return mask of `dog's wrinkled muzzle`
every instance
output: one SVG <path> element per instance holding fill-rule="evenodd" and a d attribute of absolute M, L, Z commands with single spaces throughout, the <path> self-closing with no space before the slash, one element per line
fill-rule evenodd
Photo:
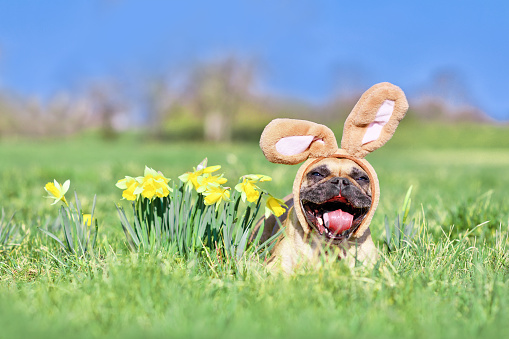
<path fill-rule="evenodd" d="M 298 171 L 293 190 L 295 206 L 300 206 L 296 208 L 297 216 L 302 225 L 308 225 L 308 229 L 303 229 L 307 233 L 316 230 L 320 235 L 325 236 L 331 241 L 336 242 L 341 242 L 352 237 L 360 237 L 367 229 L 377 207 L 379 196 L 379 188 L 378 179 L 376 173 L 370 164 L 364 159 L 359 159 L 339 151 L 331 157 L 343 158 L 352 160 L 356 163 L 368 174 L 371 185 L 371 203 L 369 208 L 356 208 L 340 195 L 320 204 L 305 201 L 301 201 L 300 192 L 304 176 L 308 169 L 323 158 L 311 159 L 305 162 Z"/>

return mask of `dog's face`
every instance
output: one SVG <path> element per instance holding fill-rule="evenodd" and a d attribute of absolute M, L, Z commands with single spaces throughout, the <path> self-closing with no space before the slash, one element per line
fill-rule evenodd
<path fill-rule="evenodd" d="M 303 180 L 300 189 L 300 201 L 303 212 L 310 227 L 334 243 L 348 239 L 353 232 L 357 229 L 368 212 L 372 202 L 371 184 L 368 174 L 357 164 L 353 160 L 336 158 L 326 158 L 309 167 L 304 174 Z"/>

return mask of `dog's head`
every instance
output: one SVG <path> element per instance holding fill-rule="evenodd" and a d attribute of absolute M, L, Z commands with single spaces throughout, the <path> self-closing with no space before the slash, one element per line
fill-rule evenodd
<path fill-rule="evenodd" d="M 366 216 L 372 204 L 371 184 L 368 174 L 357 164 L 350 159 L 330 158 L 324 158 L 309 166 L 304 173 L 300 189 L 300 205 L 309 227 L 313 228 L 329 240 L 334 242 L 343 240 L 355 232 Z"/>
<path fill-rule="evenodd" d="M 315 230 L 329 241 L 340 242 L 352 236 L 361 237 L 368 227 L 378 203 L 379 189 L 376 173 L 364 156 L 380 147 L 391 138 L 409 106 L 404 94 L 399 87 L 385 82 L 374 86 L 364 93 L 346 120 L 340 149 L 337 144 L 334 134 L 328 127 L 307 121 L 290 119 L 276 119 L 267 125 L 260 139 L 260 145 L 267 159 L 272 162 L 286 164 L 297 164 L 304 161 L 295 178 L 293 189 L 295 211 L 306 234 Z"/>

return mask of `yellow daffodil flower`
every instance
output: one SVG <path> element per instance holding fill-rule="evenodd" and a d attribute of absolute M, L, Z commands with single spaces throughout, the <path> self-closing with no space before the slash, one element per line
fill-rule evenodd
<path fill-rule="evenodd" d="M 198 183 L 199 187 L 195 190 L 199 193 L 202 193 L 206 191 L 211 186 L 217 186 L 215 187 L 225 184 L 227 181 L 227 179 L 223 177 L 223 174 L 219 175 L 213 176 L 209 174 L 205 174 L 197 178 Z"/>
<path fill-rule="evenodd" d="M 63 201 L 68 207 L 68 204 L 65 198 L 65 195 L 69 188 L 70 184 L 70 180 L 66 180 L 61 186 L 55 179 L 53 183 L 49 182 L 45 185 L 44 190 L 50 195 L 46 197 L 49 198 L 56 200 L 51 204 L 53 205 L 60 201 Z"/>
<path fill-rule="evenodd" d="M 144 178 L 152 178 L 157 181 L 161 181 L 162 182 L 167 183 L 171 180 L 170 179 L 165 177 L 161 172 L 156 171 L 153 169 L 146 166 L 145 169 L 144 174 Z"/>
<path fill-rule="evenodd" d="M 269 217 L 271 213 L 275 215 L 277 217 L 281 216 L 286 210 L 287 206 L 284 202 L 283 200 L 275 198 L 272 196 L 270 194 L 266 201 L 265 212 L 265 217 L 267 218 Z"/>
<path fill-rule="evenodd" d="M 143 189 L 141 194 L 144 198 L 151 199 L 156 195 L 156 193 L 157 187 L 155 181 L 151 178 L 144 179 L 142 185 L 142 189 Z"/>
<path fill-rule="evenodd" d="M 140 194 L 145 198 L 151 199 L 156 196 L 160 198 L 167 196 L 172 189 L 168 186 L 169 179 L 165 177 L 161 172 L 157 172 L 151 168 L 147 167 L 145 169 L 144 176 L 141 180 L 141 186 L 143 190 Z"/>
<path fill-rule="evenodd" d="M 196 172 L 186 172 L 178 177 L 180 180 L 186 184 L 186 188 L 189 189 L 191 189 L 194 185 L 195 189 L 200 186 L 199 185 L 197 181 L 197 179 L 200 174 Z"/>
<path fill-rule="evenodd" d="M 126 189 L 134 182 L 132 181 L 137 181 L 135 180 L 137 179 L 127 176 L 123 179 L 118 180 L 115 186 L 121 189 Z"/>
<path fill-rule="evenodd" d="M 91 226 L 92 222 L 91 214 L 83 214 L 83 222 L 85 226 Z"/>
<path fill-rule="evenodd" d="M 158 172 L 153 169 L 146 166 L 143 177 L 139 177 L 135 178 L 127 176 L 123 179 L 119 180 L 116 185 L 119 188 L 124 190 L 122 196 L 125 200 L 135 201 L 140 196 L 150 199 L 157 197 L 161 198 L 169 195 L 172 190 L 167 183 L 171 180 L 165 177 L 161 172 Z"/>
<path fill-rule="evenodd" d="M 243 181 L 235 186 L 236 190 L 241 193 L 241 198 L 244 203 L 247 199 L 248 202 L 254 202 L 259 198 L 260 194 L 259 190 L 258 192 L 258 188 L 253 182 L 255 181 L 244 178 L 243 177 Z"/>
<path fill-rule="evenodd" d="M 229 201 L 230 195 L 229 188 L 227 188 L 220 186 L 211 186 L 208 190 L 203 193 L 205 197 L 204 201 L 205 205 L 211 205 L 215 203 L 219 203 L 222 201 Z"/>
<path fill-rule="evenodd" d="M 160 198 L 167 197 L 172 190 L 168 185 L 159 185 L 161 186 L 156 189 L 156 196 Z"/>
<path fill-rule="evenodd" d="M 143 192 L 143 187 L 141 186 L 138 178 L 135 178 L 127 176 L 124 178 L 126 179 L 122 179 L 117 182 L 116 186 L 119 188 L 124 190 L 122 194 L 122 197 L 127 200 L 131 201 L 135 201 L 139 195 Z"/>
<path fill-rule="evenodd" d="M 193 172 L 187 172 L 178 177 L 182 182 L 186 183 L 186 188 L 191 189 L 193 186 L 197 190 L 200 186 L 198 179 L 201 176 L 205 174 L 209 174 L 214 172 L 220 169 L 221 167 L 220 165 L 207 167 L 207 157 L 195 168 L 193 168 Z"/>

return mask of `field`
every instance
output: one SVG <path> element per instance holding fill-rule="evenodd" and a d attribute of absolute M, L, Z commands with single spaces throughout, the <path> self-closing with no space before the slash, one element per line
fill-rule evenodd
<path fill-rule="evenodd" d="M 259 262 L 247 263 L 241 272 L 211 266 L 202 258 L 184 259 L 166 252 L 134 253 L 127 248 L 115 205 L 128 206 L 115 183 L 126 175 L 139 176 L 146 165 L 161 171 L 173 180 L 208 156 L 210 165 L 219 164 L 232 184 L 243 174 L 260 173 L 272 176 L 273 181 L 263 186 L 278 198 L 288 194 L 298 167 L 268 164 L 255 142 L 230 145 L 207 145 L 199 143 L 159 143 L 142 136 L 126 135 L 106 143 L 92 133 L 68 139 L 42 140 L 0 140 L 0 204 L 7 220 L 14 213 L 13 223 L 18 231 L 0 253 L 0 338 L 71 336 L 75 338 L 105 337 L 112 338 L 148 337 L 223 338 L 287 337 L 360 338 L 473 338 L 509 336 L 509 281 L 508 266 L 509 204 L 506 199 L 509 188 L 509 128 L 498 126 L 402 124 L 392 141 L 367 158 L 377 171 L 381 188 L 381 201 L 371 225 L 373 236 L 380 250 L 380 260 L 374 269 L 348 268 L 340 262 L 327 264 L 319 271 L 300 271 L 290 277 L 269 275 Z M 71 191 L 76 191 L 85 210 L 91 208 L 93 197 L 97 195 L 96 217 L 100 223 L 96 258 L 67 258 L 54 241 L 37 229 L 57 218 L 57 210 L 45 196 L 44 185 L 54 179 L 60 181 L 71 180 Z M 411 207 L 407 222 L 414 221 L 415 236 L 405 244 L 396 245 L 395 225 L 409 187 L 412 187 Z M 391 246 L 386 245 L 386 218 L 390 229 Z"/>

